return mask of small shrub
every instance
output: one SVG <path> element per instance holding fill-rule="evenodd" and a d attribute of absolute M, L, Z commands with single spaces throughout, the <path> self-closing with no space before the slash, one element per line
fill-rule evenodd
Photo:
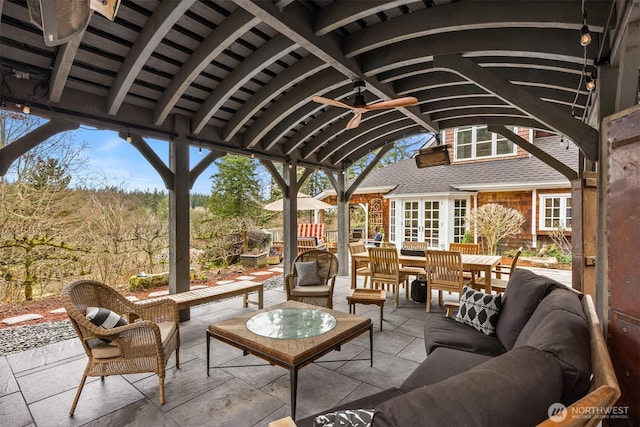
<path fill-rule="evenodd" d="M 136 275 L 129 277 L 129 291 L 138 291 L 157 288 L 157 287 L 168 286 L 169 284 L 169 273 L 163 273 L 141 276 Z"/>

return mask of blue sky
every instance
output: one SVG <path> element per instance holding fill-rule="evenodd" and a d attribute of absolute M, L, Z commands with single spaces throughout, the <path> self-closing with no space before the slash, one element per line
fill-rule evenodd
<path fill-rule="evenodd" d="M 119 186 L 126 190 L 159 190 L 166 191 L 159 175 L 141 154 L 130 144 L 119 137 L 116 131 L 97 130 L 84 126 L 72 133 L 76 143 L 86 142 L 87 148 L 86 155 L 89 161 L 89 172 L 106 179 L 110 185 Z M 211 165 L 198 177 L 191 191 L 192 193 L 211 194 L 211 177 L 217 170 L 215 165 Z M 168 166 L 169 146 L 167 141 L 144 138 L 149 145 Z M 208 151 L 203 149 L 201 154 L 197 147 L 192 147 L 190 153 L 191 169 L 201 160 Z"/>

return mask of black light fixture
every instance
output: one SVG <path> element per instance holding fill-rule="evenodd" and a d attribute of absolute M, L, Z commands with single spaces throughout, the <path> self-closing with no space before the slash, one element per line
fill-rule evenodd
<path fill-rule="evenodd" d="M 132 142 L 132 138 L 130 133 L 128 129 L 127 128 L 127 133 L 126 140 L 129 144 L 130 143 Z"/>
<path fill-rule="evenodd" d="M 424 168 L 433 166 L 437 166 L 450 164 L 450 158 L 448 149 L 451 145 L 437 145 L 419 150 L 419 153 L 415 156 L 416 166 L 419 168 Z"/>

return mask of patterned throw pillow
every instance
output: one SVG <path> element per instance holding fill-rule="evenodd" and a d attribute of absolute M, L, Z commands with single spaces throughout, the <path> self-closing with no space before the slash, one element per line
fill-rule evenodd
<path fill-rule="evenodd" d="M 308 261 L 306 262 L 296 262 L 295 266 L 298 278 L 297 286 L 319 285 L 323 284 L 319 274 L 319 267 L 317 261 Z"/>
<path fill-rule="evenodd" d="M 110 310 L 104 308 L 94 307 L 88 307 L 86 311 L 86 317 L 94 324 L 105 329 L 108 329 L 126 325 L 128 324 L 126 320 L 118 314 Z"/>
<path fill-rule="evenodd" d="M 340 426 L 349 427 L 366 427 L 370 426 L 373 418 L 374 410 L 364 409 L 360 409 L 356 410 L 346 410 L 329 413 L 317 416 L 314 421 L 314 427 L 336 427 Z"/>
<path fill-rule="evenodd" d="M 496 327 L 502 303 L 502 294 L 495 295 L 482 293 L 464 285 L 460 303 L 460 307 L 455 318 L 456 321 L 472 327 L 486 335 L 493 336 L 496 334 Z"/>

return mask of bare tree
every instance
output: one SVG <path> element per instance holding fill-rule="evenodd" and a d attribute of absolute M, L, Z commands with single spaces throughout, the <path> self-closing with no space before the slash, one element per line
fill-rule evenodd
<path fill-rule="evenodd" d="M 59 283 L 64 278 L 80 274 L 83 269 L 83 264 L 80 259 L 82 254 L 88 251 L 81 237 L 82 222 L 76 210 L 78 202 L 75 192 L 67 190 L 60 191 L 47 186 L 39 188 L 31 187 L 23 183 L 3 184 L 0 193 L 0 204 L 11 207 L 11 209 L 3 209 L 0 218 L 0 268 L 3 272 L 5 298 L 17 297 L 11 292 L 11 288 L 23 290 L 25 300 L 31 300 L 34 296 L 34 287 L 39 286 L 41 295 L 47 293 L 47 284 L 52 282 Z"/>
<path fill-rule="evenodd" d="M 471 211 L 466 222 L 467 229 L 474 230 L 481 236 L 486 239 L 489 253 L 493 255 L 497 254 L 498 243 L 504 238 L 509 237 L 513 237 L 520 233 L 525 220 L 523 215 L 515 209 L 506 207 L 502 205 L 493 203 L 489 203 Z"/>

